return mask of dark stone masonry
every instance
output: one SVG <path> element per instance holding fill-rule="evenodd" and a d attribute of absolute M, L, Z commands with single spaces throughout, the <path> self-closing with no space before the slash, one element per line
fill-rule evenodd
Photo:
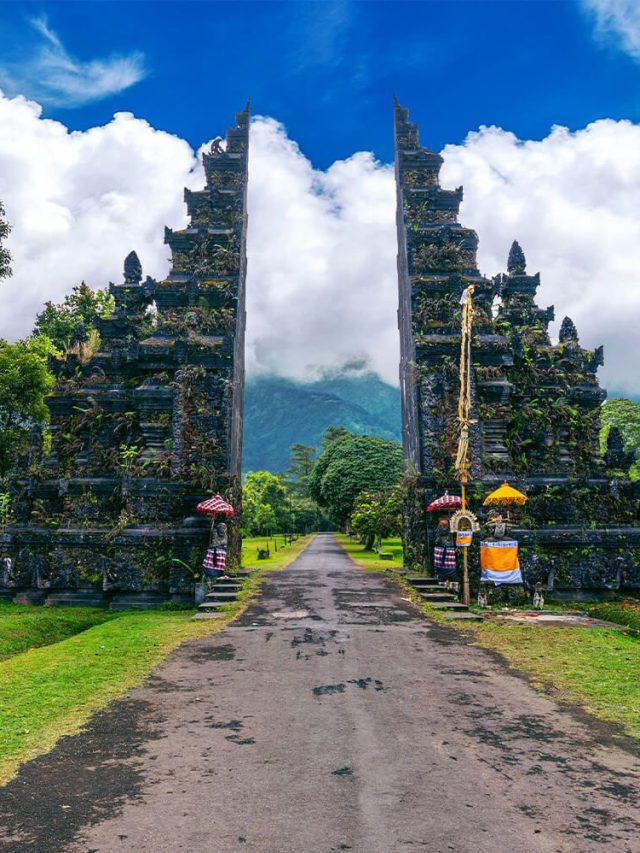
<path fill-rule="evenodd" d="M 486 495 L 506 479 L 529 496 L 525 509 L 515 511 L 515 528 L 527 583 L 541 582 L 556 590 L 589 591 L 640 587 L 640 529 L 637 525 L 639 489 L 627 476 L 630 460 L 623 452 L 618 432 L 612 429 L 604 459 L 599 452 L 599 407 L 607 394 L 599 387 L 596 371 L 603 362 L 602 347 L 592 352 L 581 347 L 575 325 L 569 317 L 562 321 L 558 344 L 552 346 L 547 327 L 554 318 L 554 307 L 539 308 L 535 299 L 541 277 L 527 273 L 525 253 L 515 241 L 507 258 L 507 271 L 490 280 L 479 274 L 476 259 L 478 236 L 457 222 L 463 189 L 443 190 L 438 179 L 443 157 L 419 145 L 417 125 L 408 122 L 408 112 L 396 102 L 395 113 L 399 303 L 404 452 L 411 471 L 405 534 L 406 557 L 413 570 L 429 565 L 429 520 L 423 507 L 445 488 L 457 490 L 453 465 L 457 448 L 460 332 L 460 297 L 465 287 L 475 284 L 473 349 L 475 423 L 470 432 L 472 463 L 471 506 L 477 511 Z"/>
<path fill-rule="evenodd" d="M 217 139 L 203 159 L 207 187 L 198 192 L 184 190 L 190 223 L 183 231 L 164 230 L 172 258 L 171 272 L 165 280 L 144 279 L 140 262 L 134 251 L 125 258 L 123 282 L 109 285 L 116 304 L 114 314 L 99 322 L 100 351 L 85 360 L 81 343 L 61 361 L 51 360 L 57 382 L 48 401 L 51 414 L 51 453 L 43 453 L 38 435 L 13 486 L 14 522 L 0 537 L 3 565 L 0 580 L 0 597 L 22 601 L 127 606 L 152 606 L 167 600 L 193 600 L 193 582 L 208 542 L 208 519 L 196 516 L 195 505 L 213 491 L 223 493 L 235 506 L 239 505 L 244 373 L 246 201 L 250 108 L 236 116 L 236 127 L 227 131 L 225 148 Z M 230 560 L 239 560 L 239 535 L 231 533 Z"/>
<path fill-rule="evenodd" d="M 86 329 L 77 329 L 77 342 L 61 361 L 51 360 L 57 381 L 48 401 L 51 414 L 50 448 L 36 434 L 11 489 L 15 521 L 0 536 L 0 598 L 20 601 L 150 607 L 168 600 L 189 601 L 208 539 L 208 520 L 195 516 L 196 503 L 217 491 L 239 508 L 243 397 L 249 110 L 247 106 L 223 140 L 216 139 L 203 159 L 207 187 L 184 193 L 191 224 L 182 231 L 164 231 L 172 256 L 171 273 L 162 282 L 145 277 L 135 251 L 125 258 L 123 282 L 109 285 L 116 304 L 115 313 L 99 322 L 100 350 L 91 356 Z M 470 502 L 481 513 L 482 498 L 505 479 L 528 495 L 527 507 L 515 511 L 514 520 L 526 581 L 575 595 L 640 587 L 639 485 L 628 480 L 629 457 L 615 428 L 610 431 L 605 456 L 599 450 L 599 410 L 605 394 L 595 377 L 604 352 L 583 349 L 571 318 L 562 321 L 558 344 L 552 345 L 547 329 L 555 310 L 536 305 L 539 274 L 528 274 L 524 250 L 514 241 L 504 272 L 491 280 L 478 273 L 476 233 L 457 222 L 463 189 L 443 190 L 438 180 L 443 158 L 419 145 L 417 126 L 409 122 L 407 110 L 395 103 L 399 313 L 404 452 L 409 467 L 404 542 L 408 569 L 428 569 L 432 523 L 424 506 L 445 488 L 456 488 L 453 464 L 457 446 L 461 293 L 474 284 L 472 460 Z M 240 543 L 236 523 L 230 533 L 229 562 L 238 563 Z M 477 551 L 471 550 L 471 564 L 477 566 Z"/>

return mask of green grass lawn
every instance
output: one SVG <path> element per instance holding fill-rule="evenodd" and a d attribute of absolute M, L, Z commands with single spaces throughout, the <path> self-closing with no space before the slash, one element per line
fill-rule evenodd
<path fill-rule="evenodd" d="M 302 536 L 288 546 L 280 533 L 272 537 L 261 536 L 255 537 L 244 537 L 242 545 L 242 565 L 246 568 L 275 569 L 275 570 L 283 568 L 295 559 L 310 542 L 314 534 Z M 257 549 L 265 550 L 268 548 L 270 555 L 268 559 L 257 559 Z"/>
<path fill-rule="evenodd" d="M 14 604 L 0 603 L 0 661 L 27 650 L 57 642 L 113 618 L 117 614 L 105 610 L 92 608 L 63 608 L 26 606 Z"/>
<path fill-rule="evenodd" d="M 561 698 L 577 703 L 601 719 L 622 724 L 627 734 L 640 738 L 640 640 L 619 630 L 527 626 L 484 623 L 471 627 L 477 645 L 496 650 L 515 668 L 528 674 L 535 685 L 543 689 L 552 686 L 561 692 Z"/>
<path fill-rule="evenodd" d="M 356 539 L 351 539 L 347 534 L 337 533 L 335 535 L 338 542 L 351 558 L 366 570 L 378 572 L 387 569 L 401 569 L 403 565 L 403 550 L 400 538 L 390 538 L 382 540 L 382 552 L 393 554 L 393 560 L 381 560 L 376 552 L 365 550 L 362 544 Z"/>
<path fill-rule="evenodd" d="M 185 640 L 203 636 L 220 630 L 229 619 L 194 621 L 192 612 L 155 611 L 121 612 L 109 620 L 62 641 L 21 653 L 0 662 L 0 784 L 6 783 L 15 773 L 20 763 L 47 752 L 61 736 L 75 733 L 92 713 L 140 682 L 169 652 Z M 62 618 L 67 613 L 55 610 Z"/>
<path fill-rule="evenodd" d="M 543 691 L 554 688 L 555 698 L 577 704 L 600 719 L 620 724 L 628 735 L 640 738 L 640 640 L 634 629 L 640 627 L 637 610 L 628 604 L 624 608 L 612 602 L 578 607 L 565 602 L 563 610 L 582 609 L 594 617 L 631 626 L 629 631 L 601 628 L 569 628 L 546 625 L 523 625 L 511 623 L 456 623 L 445 618 L 443 612 L 429 607 L 405 582 L 401 581 L 408 594 L 431 620 L 443 622 L 472 637 L 474 645 L 499 652 L 510 666 L 528 675 L 535 687 Z"/>
<path fill-rule="evenodd" d="M 0 786 L 13 777 L 20 764 L 50 750 L 60 737 L 77 732 L 93 713 L 141 682 L 148 673 L 182 642 L 219 631 L 254 599 L 267 572 L 283 568 L 304 549 L 313 536 L 306 536 L 287 546 L 278 538 L 277 553 L 271 539 L 269 560 L 251 560 L 257 546 L 264 547 L 265 537 L 244 540 L 245 566 L 256 566 L 237 601 L 223 608 L 220 618 L 200 621 L 193 620 L 193 611 L 126 611 L 114 612 L 84 608 L 0 606 Z"/>

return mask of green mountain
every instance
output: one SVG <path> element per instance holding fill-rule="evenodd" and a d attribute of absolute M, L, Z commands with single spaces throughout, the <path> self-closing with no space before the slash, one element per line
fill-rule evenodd
<path fill-rule="evenodd" d="M 329 426 L 340 426 L 356 434 L 366 434 L 399 441 L 401 437 L 400 390 L 385 383 L 374 373 L 356 374 L 347 372 L 329 374 L 313 382 L 304 383 L 273 376 L 255 378 L 248 381 L 245 390 L 243 470 L 267 470 L 277 473 L 288 469 L 291 444 L 300 443 L 319 448 L 323 434 Z"/>

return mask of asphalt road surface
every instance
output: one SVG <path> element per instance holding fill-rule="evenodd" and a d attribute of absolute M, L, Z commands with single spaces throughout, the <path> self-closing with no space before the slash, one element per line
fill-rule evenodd
<path fill-rule="evenodd" d="M 491 654 L 471 646 L 451 628 L 430 624 L 380 575 L 366 574 L 345 556 L 331 536 L 321 534 L 287 570 L 270 575 L 261 598 L 238 621 L 216 636 L 183 645 L 139 688 L 95 717 L 82 734 L 62 740 L 50 754 L 32 762 L 0 794 L 1 850 L 84 853 L 183 851 L 215 853 L 326 853 L 349 850 L 359 853 L 449 853 L 534 853 L 538 851 L 640 851 L 640 760 L 631 743 L 615 738 L 613 730 L 538 693 Z"/>

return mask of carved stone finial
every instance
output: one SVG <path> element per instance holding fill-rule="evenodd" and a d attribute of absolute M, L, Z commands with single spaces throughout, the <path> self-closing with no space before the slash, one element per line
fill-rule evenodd
<path fill-rule="evenodd" d="M 571 342 L 578 343 L 579 339 L 576 327 L 574 323 L 570 317 L 566 316 L 562 322 L 559 334 L 559 340 L 562 345 Z"/>
<path fill-rule="evenodd" d="M 222 147 L 222 137 L 216 137 L 211 144 L 210 150 L 210 154 L 214 156 L 219 156 L 223 154 L 224 150 Z"/>
<path fill-rule="evenodd" d="M 130 284 L 139 284 L 142 277 L 142 267 L 139 259 L 135 251 L 131 251 L 124 260 L 124 275 L 125 283 Z"/>
<path fill-rule="evenodd" d="M 524 274 L 526 270 L 526 259 L 523 250 L 517 241 L 514 241 L 509 252 L 507 264 L 507 269 L 509 274 L 514 275 Z"/>

